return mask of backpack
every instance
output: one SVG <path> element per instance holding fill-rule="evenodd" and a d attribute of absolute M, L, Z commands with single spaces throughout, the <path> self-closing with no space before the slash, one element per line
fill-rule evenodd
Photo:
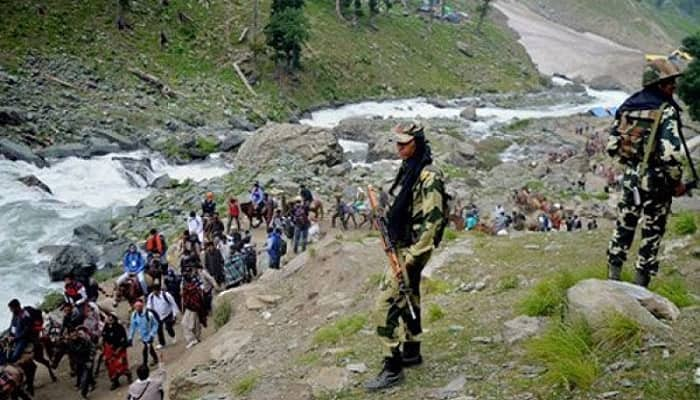
<path fill-rule="evenodd" d="M 43 329 L 44 322 L 43 315 L 42 311 L 31 306 L 27 306 L 23 308 L 29 316 L 32 323 L 32 331 L 35 333 L 40 333 Z"/>
<path fill-rule="evenodd" d="M 445 184 L 440 173 L 433 171 L 431 167 L 426 167 L 426 171 L 432 171 L 436 175 L 433 181 L 433 188 L 440 193 L 442 200 L 441 208 L 440 212 L 441 216 L 441 220 L 438 226 L 433 242 L 435 248 L 438 248 L 441 242 L 446 228 L 449 222 L 449 218 L 448 217 L 450 212 L 449 201 L 453 198 L 446 192 Z"/>
<path fill-rule="evenodd" d="M 308 214 L 305 208 L 306 207 L 301 206 L 294 209 L 294 219 L 295 225 L 302 227 L 305 227 L 309 225 L 309 221 Z"/>
<path fill-rule="evenodd" d="M 657 129 L 663 115 L 663 111 L 667 104 L 665 102 L 659 109 L 643 110 L 630 110 L 621 112 L 616 129 L 611 135 L 612 139 L 617 136 L 617 149 L 615 155 L 624 163 L 629 163 L 636 164 L 642 161 L 647 149 L 653 151 L 654 147 L 644 148 L 646 139 L 651 137 Z"/>
<path fill-rule="evenodd" d="M 182 290 L 182 304 L 185 309 L 194 310 L 198 311 L 203 309 L 203 304 L 204 304 L 202 291 L 201 293 L 199 282 L 194 279 L 192 280 L 184 282 Z"/>
<path fill-rule="evenodd" d="M 280 236 L 279 241 L 279 253 L 282 257 L 283 256 L 287 254 L 287 242 L 283 239 Z"/>

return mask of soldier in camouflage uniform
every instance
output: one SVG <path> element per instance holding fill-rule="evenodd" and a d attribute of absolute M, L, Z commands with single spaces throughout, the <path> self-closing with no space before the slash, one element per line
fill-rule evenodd
<path fill-rule="evenodd" d="M 622 197 L 618 205 L 618 216 L 615 230 L 607 250 L 609 279 L 620 280 L 622 267 L 633 239 L 637 225 L 642 215 L 642 236 L 636 268 L 635 284 L 646 287 L 659 268 L 657 257 L 660 242 L 664 233 L 673 195 L 681 196 L 687 191 L 682 181 L 682 150 L 679 132 L 681 123 L 680 108 L 673 98 L 677 78 L 682 73 L 675 65 L 664 59 L 650 61 L 645 67 L 643 78 L 643 89 L 626 100 L 617 112 L 614 124 L 610 133 L 607 151 L 625 166 Z"/>
<path fill-rule="evenodd" d="M 404 379 L 403 367 L 417 365 L 422 362 L 418 337 L 422 330 L 420 312 L 420 283 L 422 270 L 430 258 L 433 249 L 439 244 L 447 219 L 447 199 L 442 174 L 432 164 L 431 152 L 421 127 L 415 124 L 395 128 L 397 149 L 403 163 L 389 193 L 393 195 L 396 188 L 401 187 L 387 213 L 387 225 L 390 239 L 396 247 L 400 265 L 404 267 L 403 286 L 389 269 L 385 275 L 376 307 L 377 333 L 385 345 L 386 356 L 383 369 L 377 377 L 367 382 L 365 386 L 367 390 L 378 390 L 398 384 Z M 415 313 L 415 319 L 411 314 L 408 297 Z"/>

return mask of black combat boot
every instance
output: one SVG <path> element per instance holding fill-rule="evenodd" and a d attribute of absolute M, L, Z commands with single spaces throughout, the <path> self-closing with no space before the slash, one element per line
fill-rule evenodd
<path fill-rule="evenodd" d="M 112 380 L 112 383 L 109 390 L 112 391 L 116 390 L 120 386 L 119 382 L 119 378 L 116 378 Z"/>
<path fill-rule="evenodd" d="M 648 271 L 642 270 L 640 269 L 636 269 L 635 280 L 635 284 L 639 286 L 646 287 L 644 288 L 648 287 L 651 279 L 651 276 Z"/>
<path fill-rule="evenodd" d="M 622 267 L 623 266 L 619 265 L 608 264 L 608 279 L 611 280 L 620 281 L 621 279 Z"/>
<path fill-rule="evenodd" d="M 420 347 L 421 343 L 416 341 L 410 341 L 403 344 L 402 361 L 403 367 L 408 367 L 420 365 L 422 362 L 422 357 L 420 353 Z"/>
<path fill-rule="evenodd" d="M 401 353 L 397 351 L 393 355 L 392 357 L 385 357 L 384 364 L 382 371 L 376 377 L 365 383 L 364 387 L 368 391 L 376 391 L 392 387 L 401 383 L 405 379 L 402 367 Z"/>

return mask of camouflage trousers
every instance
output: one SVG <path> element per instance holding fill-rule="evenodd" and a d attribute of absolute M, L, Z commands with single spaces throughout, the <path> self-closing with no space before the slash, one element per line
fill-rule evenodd
<path fill-rule="evenodd" d="M 641 240 L 636 268 L 651 275 L 656 275 L 659 268 L 657 256 L 661 240 L 664 235 L 672 198 L 670 190 L 666 191 L 648 192 L 643 190 L 639 190 L 640 205 L 635 204 L 633 185 L 623 184 L 623 194 L 618 206 L 618 215 L 615 229 L 607 251 L 609 268 L 615 268 L 620 269 L 627 258 L 627 254 L 634 238 L 636 228 L 641 218 Z"/>
<path fill-rule="evenodd" d="M 402 342 L 416 341 L 421 332 L 420 288 L 421 274 L 431 255 L 430 251 L 416 258 L 413 265 L 406 271 L 405 279 L 410 299 L 416 318 L 412 318 L 406 297 L 400 290 L 399 283 L 390 268 L 386 271 L 381 287 L 381 291 L 377 301 L 374 316 L 377 327 L 377 334 L 385 345 L 385 352 L 388 357 L 398 349 Z M 403 265 L 406 253 L 405 249 L 398 249 L 400 265 Z"/>

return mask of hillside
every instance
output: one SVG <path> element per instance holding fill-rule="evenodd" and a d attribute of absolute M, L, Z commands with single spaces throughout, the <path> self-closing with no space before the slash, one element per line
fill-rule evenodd
<path fill-rule="evenodd" d="M 12 106 L 35 112 L 71 108 L 73 123 L 61 124 L 66 115 L 37 123 L 40 136 L 52 131 L 54 137 L 97 122 L 128 134 L 145 127 L 160 126 L 170 119 L 179 120 L 191 126 L 226 120 L 232 115 L 244 115 L 257 124 L 269 119 L 284 120 L 314 106 L 369 98 L 432 95 L 452 96 L 479 92 L 522 91 L 539 87 L 539 76 L 513 34 L 503 25 L 487 21 L 480 36 L 474 33 L 475 21 L 456 24 L 435 22 L 431 25 L 418 14 L 403 17 L 398 9 L 377 18 L 377 31 L 370 29 L 365 18 L 357 28 L 336 19 L 333 3 L 311 0 L 306 3 L 306 13 L 311 25 L 311 37 L 303 53 L 303 70 L 291 79 L 279 79 L 261 41 L 262 34 L 253 42 L 250 31 L 243 43 L 239 43 L 240 34 L 252 25 L 252 1 L 213 1 L 171 0 L 167 6 L 158 1 L 130 1 L 130 9 L 123 13 L 128 29 L 117 29 L 118 2 L 41 0 L 18 1 L 2 0 L 0 6 L 3 10 L 0 39 L 0 78 L 7 74 L 16 76 L 2 80 L 0 106 Z M 171 89 L 172 96 L 164 96 L 128 70 L 134 68 L 153 76 Z M 233 62 L 238 62 L 258 94 L 254 96 L 247 91 L 233 68 Z M 259 27 L 266 25 L 270 1 L 261 1 Z M 476 1 L 459 1 L 454 8 L 473 14 Z M 162 48 L 159 38 L 161 31 L 167 38 L 167 45 Z M 457 49 L 457 42 L 463 42 L 467 56 Z"/>
<path fill-rule="evenodd" d="M 696 0 L 673 0 L 669 1 L 657 0 L 583 0 L 522 0 L 528 7 L 549 19 L 563 24 L 579 31 L 595 33 L 629 47 L 653 53 L 662 53 L 677 48 L 683 38 L 696 31 L 700 25 L 700 3 Z"/>

